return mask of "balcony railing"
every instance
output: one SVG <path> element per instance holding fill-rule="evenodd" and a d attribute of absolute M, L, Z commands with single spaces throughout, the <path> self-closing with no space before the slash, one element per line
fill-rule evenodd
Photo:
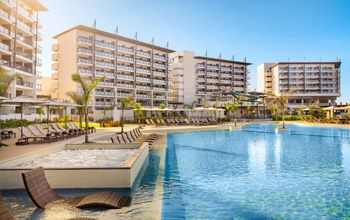
<path fill-rule="evenodd" d="M 33 88 L 33 82 L 26 81 L 22 81 L 18 80 L 20 81 L 16 81 L 16 85 L 18 85 L 26 87 Z"/>

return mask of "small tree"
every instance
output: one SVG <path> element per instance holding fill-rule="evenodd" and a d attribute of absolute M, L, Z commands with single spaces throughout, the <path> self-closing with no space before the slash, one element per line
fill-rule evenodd
<path fill-rule="evenodd" d="M 18 73 L 12 74 L 10 74 L 5 70 L 1 67 L 0 68 L 0 96 L 7 97 L 7 94 L 8 90 L 15 79 L 19 77 L 19 75 Z"/>
<path fill-rule="evenodd" d="M 138 119 L 139 128 L 141 128 L 141 117 L 143 113 L 142 107 L 141 103 L 136 103 L 138 102 L 134 103 L 134 107 L 136 115 Z"/>
<path fill-rule="evenodd" d="M 100 82 L 104 80 L 104 77 L 97 78 L 95 79 L 91 79 L 91 80 L 83 78 L 79 73 L 73 73 L 72 76 L 72 80 L 80 85 L 82 89 L 83 103 L 85 118 L 85 143 L 88 143 L 88 131 L 89 127 L 88 120 L 88 106 L 91 94 L 95 88 Z"/>
<path fill-rule="evenodd" d="M 115 107 L 115 105 L 109 105 L 111 106 L 104 107 L 103 110 L 103 120 L 106 120 L 106 115 L 107 111 L 113 111 Z"/>
<path fill-rule="evenodd" d="M 36 108 L 36 114 L 40 115 L 39 116 L 40 122 L 42 119 L 42 115 L 44 114 L 44 110 L 41 106 L 40 108 Z"/>
<path fill-rule="evenodd" d="M 213 106 L 213 112 L 215 120 L 216 118 L 217 108 L 218 108 L 220 104 L 219 100 L 216 99 L 215 103 L 214 101 L 212 108 Z"/>
<path fill-rule="evenodd" d="M 70 91 L 71 92 L 67 92 L 67 96 L 69 96 L 72 100 L 72 101 L 78 105 L 77 110 L 79 117 L 79 125 L 81 129 L 82 127 L 82 121 L 84 113 L 84 106 L 83 108 L 84 102 L 84 97 L 76 92 Z"/>
<path fill-rule="evenodd" d="M 238 104 L 234 102 L 230 102 L 225 105 L 225 109 L 227 112 L 228 120 L 231 112 L 234 116 L 234 123 L 236 128 L 237 124 L 236 117 L 236 112 L 238 108 Z"/>
<path fill-rule="evenodd" d="M 121 99 L 120 104 L 120 108 L 122 112 L 121 115 L 120 123 L 121 125 L 121 133 L 125 132 L 124 131 L 124 113 L 125 109 L 129 108 L 133 105 L 134 101 L 134 97 L 132 96 L 128 96 L 130 97 L 125 97 Z"/>

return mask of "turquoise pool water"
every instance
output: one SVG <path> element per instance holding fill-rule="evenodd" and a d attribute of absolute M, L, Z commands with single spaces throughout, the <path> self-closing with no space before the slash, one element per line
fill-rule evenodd
<path fill-rule="evenodd" d="M 151 149 L 148 163 L 142 171 L 132 189 L 102 189 L 105 191 L 116 191 L 133 197 L 132 205 L 127 208 L 118 210 L 92 209 L 83 210 L 60 207 L 43 211 L 36 208 L 24 190 L 2 190 L 6 203 L 16 215 L 16 219 L 66 219 L 74 217 L 89 217 L 99 219 L 154 219 L 161 213 L 162 219 L 320 219 L 350 219 L 350 129 L 328 128 L 309 126 L 287 125 L 287 131 L 279 132 L 275 124 L 248 125 L 241 130 L 174 133 L 168 135 L 168 145 L 164 153 L 164 148 Z M 65 196 L 85 195 L 91 192 L 101 191 L 101 189 L 55 189 L 59 194 Z"/>
<path fill-rule="evenodd" d="M 182 133 L 174 133 L 168 136 L 168 146 L 166 154 L 164 195 L 163 196 L 163 219 L 342 219 L 350 217 L 350 140 L 349 129 L 288 125 L 288 131 L 278 132 L 275 124 L 261 124 L 244 127 L 241 131 L 217 131 Z"/>

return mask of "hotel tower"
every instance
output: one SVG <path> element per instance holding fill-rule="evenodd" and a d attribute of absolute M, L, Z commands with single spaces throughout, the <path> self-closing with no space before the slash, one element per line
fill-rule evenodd
<path fill-rule="evenodd" d="M 0 66 L 10 74 L 16 73 L 20 75 L 15 81 L 8 92 L 8 96 L 12 98 L 23 95 L 24 96 L 35 97 L 36 93 L 36 79 L 41 75 L 36 68 L 41 66 L 41 60 L 38 56 L 42 51 L 42 50 L 38 43 L 43 39 L 40 32 L 41 26 L 38 17 L 39 12 L 47 11 L 46 7 L 41 4 L 38 0 L 0 0 Z"/>
<path fill-rule="evenodd" d="M 318 101 L 320 106 L 329 106 L 335 104 L 336 97 L 340 97 L 340 71 L 341 61 L 336 61 L 334 62 L 290 62 L 268 63 L 264 63 L 258 66 L 258 90 L 266 93 L 270 93 L 278 96 L 285 95 L 289 95 L 288 105 L 292 108 L 301 108 L 307 105 Z"/>
<path fill-rule="evenodd" d="M 71 80 L 71 74 L 76 72 L 87 78 L 92 78 L 104 76 L 105 80 L 98 85 L 95 90 L 91 101 L 96 117 L 98 112 L 113 105 L 117 106 L 121 98 L 131 96 L 135 96 L 135 101 L 139 102 L 145 107 L 157 107 L 161 104 L 167 104 L 171 99 L 170 87 L 171 81 L 169 57 L 169 53 L 174 52 L 166 46 L 163 47 L 155 45 L 153 40 L 148 43 L 137 40 L 137 33 L 134 38 L 129 38 L 119 35 L 117 32 L 111 33 L 96 29 L 97 28 L 79 25 L 55 36 L 57 43 L 52 46 L 52 71 L 52 98 L 63 100 L 70 98 L 65 94 L 70 91 L 80 91 L 79 85 Z"/>
<path fill-rule="evenodd" d="M 217 58 L 209 57 L 207 53 L 203 56 L 198 56 L 192 51 L 182 50 L 184 51 L 175 52 L 169 55 L 172 59 L 172 77 L 173 77 L 172 92 L 173 102 L 190 104 L 195 100 L 198 104 L 211 103 L 217 100 L 222 104 L 232 99 L 232 96 L 227 96 L 227 92 L 247 93 L 249 86 L 249 75 L 248 66 L 251 64 L 245 61 L 230 60 L 221 58 L 221 54 Z"/>

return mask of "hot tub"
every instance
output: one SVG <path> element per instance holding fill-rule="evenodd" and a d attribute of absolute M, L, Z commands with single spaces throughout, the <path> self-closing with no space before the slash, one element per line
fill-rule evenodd
<path fill-rule="evenodd" d="M 21 173 L 36 167 L 40 166 L 44 167 L 46 176 L 50 184 L 54 188 L 131 188 L 142 167 L 147 165 L 149 148 L 147 143 L 139 144 L 103 144 L 91 143 L 87 144 L 73 144 L 67 145 L 63 148 L 48 152 L 43 152 L 24 158 L 19 158 L 15 160 L 0 164 L 0 189 L 13 189 L 24 188 L 21 177 Z"/>

